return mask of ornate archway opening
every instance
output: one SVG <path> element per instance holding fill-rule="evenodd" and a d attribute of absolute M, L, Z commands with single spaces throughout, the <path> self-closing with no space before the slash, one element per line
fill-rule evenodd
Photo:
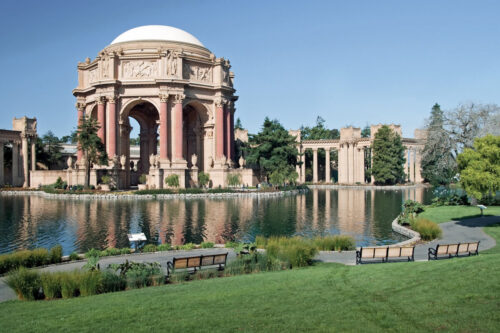
<path fill-rule="evenodd" d="M 183 111 L 183 156 L 188 163 L 188 169 L 196 168 L 200 171 L 204 171 L 208 168 L 208 164 L 207 160 L 209 156 L 209 143 L 205 137 L 208 122 L 209 118 L 207 109 L 200 102 L 193 101 L 184 106 Z"/>
<path fill-rule="evenodd" d="M 140 175 L 149 173 L 150 165 L 149 156 L 158 154 L 158 131 L 159 113 L 156 107 L 151 103 L 147 101 L 138 101 L 129 104 L 123 113 L 121 119 L 120 143 L 122 155 L 126 155 L 126 166 L 128 183 L 133 186 L 137 185 Z M 130 125 L 131 119 L 135 120 L 139 126 L 139 153 L 131 151 L 130 136 L 133 127 Z"/>

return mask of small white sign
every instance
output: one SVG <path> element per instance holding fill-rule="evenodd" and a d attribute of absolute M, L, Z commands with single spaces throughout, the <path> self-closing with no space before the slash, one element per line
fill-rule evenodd
<path fill-rule="evenodd" d="M 147 239 L 144 233 L 139 233 L 135 234 L 128 234 L 128 238 L 130 242 L 142 241 L 146 241 Z"/>

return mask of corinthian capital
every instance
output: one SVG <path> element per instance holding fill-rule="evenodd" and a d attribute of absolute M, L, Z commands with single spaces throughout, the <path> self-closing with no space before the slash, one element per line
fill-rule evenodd
<path fill-rule="evenodd" d="M 107 99 L 109 103 L 115 104 L 116 102 L 117 96 L 113 95 L 109 96 L 108 95 Z"/>
<path fill-rule="evenodd" d="M 106 101 L 106 97 L 104 96 L 100 96 L 99 98 L 98 96 L 97 103 L 98 104 L 104 104 Z"/>
<path fill-rule="evenodd" d="M 79 110 L 83 110 L 85 107 L 85 103 L 79 102 L 78 101 L 75 105 L 76 109 Z"/>
<path fill-rule="evenodd" d="M 160 98 L 160 102 L 164 102 L 163 103 L 168 101 L 169 95 L 167 94 L 160 94 L 159 97 Z"/>
<path fill-rule="evenodd" d="M 222 98 L 219 98 L 214 101 L 217 108 L 221 108 L 222 107 L 226 104 L 226 100 Z"/>
<path fill-rule="evenodd" d="M 177 104 L 182 104 L 184 99 L 185 99 L 185 95 L 183 94 L 176 94 L 174 97 L 174 103 Z"/>

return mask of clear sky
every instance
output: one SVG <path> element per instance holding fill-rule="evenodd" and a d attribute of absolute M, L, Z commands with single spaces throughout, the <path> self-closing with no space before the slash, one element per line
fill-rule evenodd
<path fill-rule="evenodd" d="M 423 125 L 433 104 L 438 101 L 445 110 L 464 102 L 500 103 L 500 1 L 290 1 L 126 1 L 45 1 L 1 0 L 0 5 L 0 43 L 1 87 L 0 128 L 11 129 L 13 116 L 37 117 L 40 135 L 51 129 L 58 136 L 69 134 L 76 124 L 75 100 L 71 92 L 77 82 L 77 63 L 88 57 L 93 58 L 119 34 L 136 26 L 155 24 L 175 26 L 193 34 L 218 57 L 229 58 L 236 76 L 234 85 L 240 97 L 235 106 L 244 126 L 254 133 L 259 130 L 265 116 L 279 119 L 286 128 L 295 129 L 303 125 L 313 125 L 318 115 L 324 118 L 328 127 L 337 128 L 347 125 L 363 126 L 376 123 L 401 123 L 405 136 L 413 136 L 413 130 Z"/>

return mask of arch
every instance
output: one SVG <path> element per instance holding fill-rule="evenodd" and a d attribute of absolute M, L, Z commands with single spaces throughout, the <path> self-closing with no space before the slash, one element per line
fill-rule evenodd
<path fill-rule="evenodd" d="M 191 100 L 183 105 L 183 155 L 188 163 L 188 168 L 196 167 L 201 171 L 205 170 L 209 167 L 205 163 L 207 159 L 205 157 L 211 156 L 211 140 L 206 140 L 205 136 L 206 128 L 210 118 L 208 109 L 200 101 Z M 195 153 L 197 157 L 196 165 L 193 165 L 193 161 L 192 157 Z"/>

